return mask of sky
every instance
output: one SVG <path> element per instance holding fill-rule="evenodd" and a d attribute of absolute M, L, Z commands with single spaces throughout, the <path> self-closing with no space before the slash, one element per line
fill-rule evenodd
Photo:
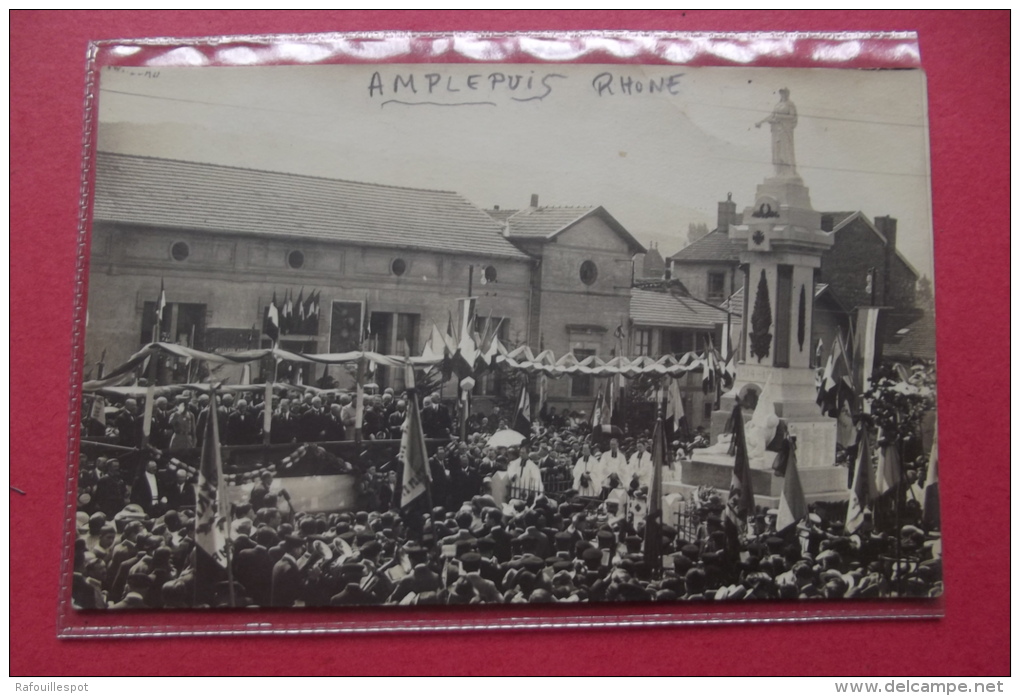
<path fill-rule="evenodd" d="M 932 234 L 925 80 L 922 71 L 592 65 L 422 64 L 237 67 L 104 68 L 100 75 L 99 148 L 103 150 L 412 187 L 456 191 L 479 207 L 523 208 L 536 193 L 541 205 L 602 206 L 646 246 L 653 241 L 667 258 L 685 245 L 689 223 L 715 224 L 717 203 L 731 193 L 739 211 L 752 204 L 757 185 L 772 173 L 769 127 L 754 128 L 778 102 L 778 89 L 787 87 L 800 115 L 794 138 L 798 169 L 817 211 L 862 211 L 871 219 L 886 214 L 898 218 L 898 247 L 922 275 L 932 276 Z"/>

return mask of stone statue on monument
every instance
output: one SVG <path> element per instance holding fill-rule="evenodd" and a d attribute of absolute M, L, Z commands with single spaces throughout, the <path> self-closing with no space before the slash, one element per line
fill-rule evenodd
<path fill-rule="evenodd" d="M 780 100 L 768 117 L 756 123 L 754 127 L 759 128 L 764 123 L 769 123 L 771 127 L 772 141 L 772 159 L 776 176 L 797 176 L 794 146 L 794 130 L 797 124 L 797 111 L 795 105 L 789 99 L 789 89 L 784 87 L 779 90 Z"/>

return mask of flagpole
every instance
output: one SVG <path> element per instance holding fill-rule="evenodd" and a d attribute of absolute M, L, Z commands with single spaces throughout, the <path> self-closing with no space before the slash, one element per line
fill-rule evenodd
<path fill-rule="evenodd" d="M 222 465 L 222 450 L 220 446 L 220 438 L 218 430 L 218 414 L 214 411 L 210 411 L 210 417 L 214 434 L 214 445 L 216 449 L 214 456 L 217 479 L 217 506 L 222 512 L 226 502 L 226 488 Z M 226 542 L 225 546 L 229 604 L 232 609 L 236 606 L 236 602 L 232 564 L 233 549 L 232 551 L 231 522 L 228 515 L 225 520 L 226 536 Z M 217 402 L 217 385 L 213 384 L 211 388 L 212 395 L 211 404 L 215 406 Z"/>

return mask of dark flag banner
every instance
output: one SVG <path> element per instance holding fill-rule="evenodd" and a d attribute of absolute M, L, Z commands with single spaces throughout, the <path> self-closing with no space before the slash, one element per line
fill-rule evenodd
<path fill-rule="evenodd" d="M 648 495 L 648 507 L 645 525 L 644 548 L 644 560 L 656 575 L 661 568 L 662 558 L 662 511 L 662 472 L 667 460 L 668 452 L 663 422 L 660 417 L 656 422 L 652 442 L 652 464 L 653 468 L 652 479 Z"/>
<path fill-rule="evenodd" d="M 531 411 L 530 396 L 528 392 L 526 384 L 522 384 L 520 397 L 518 403 L 518 407 L 514 417 L 513 429 L 528 438 L 531 434 Z"/>
<path fill-rule="evenodd" d="M 787 450 L 784 477 L 784 487 L 781 495 L 776 525 L 776 529 L 779 533 L 801 520 L 808 514 L 807 503 L 797 465 L 796 452 L 796 442 L 792 439 L 788 439 L 785 446 Z"/>
<path fill-rule="evenodd" d="M 229 516 L 222 467 L 218 418 L 212 417 L 206 419 L 206 425 L 199 469 L 196 517 L 196 545 L 223 568 L 227 568 L 229 555 L 228 544 L 228 534 Z M 214 389 L 212 399 L 215 404 L 216 393 Z"/>
<path fill-rule="evenodd" d="M 862 426 L 859 432 L 856 461 L 845 526 L 847 532 L 852 533 L 860 527 L 864 520 L 864 513 L 871 505 L 875 497 L 874 470 L 872 463 L 870 438 L 866 426 Z"/>
<path fill-rule="evenodd" d="M 733 530 L 741 532 L 745 530 L 748 516 L 754 511 L 754 495 L 752 487 L 751 474 L 746 442 L 744 421 L 739 403 L 734 408 L 731 418 L 732 424 L 732 437 L 731 450 L 734 456 L 734 467 L 730 487 L 729 497 L 726 508 L 726 521 Z"/>

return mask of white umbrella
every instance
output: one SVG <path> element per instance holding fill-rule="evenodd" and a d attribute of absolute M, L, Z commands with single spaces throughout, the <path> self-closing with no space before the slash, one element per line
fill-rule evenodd
<path fill-rule="evenodd" d="M 505 429 L 496 432 L 488 439 L 488 445 L 492 447 L 509 447 L 519 445 L 526 437 L 519 432 L 511 429 Z"/>

